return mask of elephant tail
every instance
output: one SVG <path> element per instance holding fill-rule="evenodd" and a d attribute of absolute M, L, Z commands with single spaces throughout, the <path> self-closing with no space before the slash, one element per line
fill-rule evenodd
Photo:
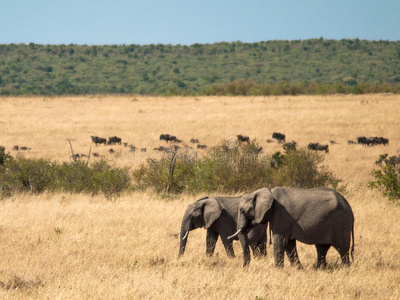
<path fill-rule="evenodd" d="M 354 254 L 354 246 L 355 242 L 354 237 L 354 222 L 353 222 L 351 234 L 352 238 L 352 244 L 350 252 L 352 261 L 354 264 L 354 257 L 353 252 Z"/>
<path fill-rule="evenodd" d="M 270 223 L 269 223 L 268 227 L 269 225 L 269 230 L 270 238 L 269 245 L 272 245 L 272 231 Z"/>

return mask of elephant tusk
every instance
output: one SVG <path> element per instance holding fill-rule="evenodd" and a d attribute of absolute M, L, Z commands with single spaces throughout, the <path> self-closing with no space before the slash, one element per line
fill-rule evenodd
<path fill-rule="evenodd" d="M 231 239 L 237 236 L 242 230 L 243 229 L 239 229 L 236 233 L 228 237 L 228 239 Z"/>
<path fill-rule="evenodd" d="M 187 238 L 188 234 L 189 231 L 186 231 L 186 233 L 182 239 L 183 240 L 185 240 Z"/>

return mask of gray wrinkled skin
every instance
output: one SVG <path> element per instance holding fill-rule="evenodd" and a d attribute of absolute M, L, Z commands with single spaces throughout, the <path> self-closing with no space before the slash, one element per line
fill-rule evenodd
<path fill-rule="evenodd" d="M 284 252 L 288 256 L 290 263 L 296 265 L 301 268 L 296 246 L 296 241 L 315 245 L 317 250 L 317 267 L 326 268 L 326 253 L 332 245 L 339 252 L 343 265 L 349 265 L 349 254 L 353 254 L 354 246 L 354 215 L 348 202 L 340 193 L 328 188 L 299 189 L 276 187 L 274 189 L 262 188 L 250 194 L 243 195 L 239 209 L 238 224 L 237 229 L 246 229 L 258 224 L 265 224 L 269 221 L 272 234 L 275 266 L 283 268 L 284 260 Z M 244 239 L 243 246 L 247 247 L 246 237 L 239 234 L 239 239 Z M 247 252 L 244 252 L 246 265 L 250 259 Z M 353 243 L 350 248 L 352 238 Z"/>
<path fill-rule="evenodd" d="M 206 254 L 210 256 L 213 255 L 216 243 L 219 237 L 220 237 L 225 248 L 227 254 L 230 258 L 235 256 L 232 244 L 233 240 L 237 240 L 238 238 L 227 239 L 236 232 L 237 225 L 238 209 L 242 197 L 212 197 L 198 200 L 187 207 L 182 220 L 180 235 L 179 257 L 184 254 L 190 231 L 199 228 L 203 227 L 207 230 L 206 247 Z M 247 247 L 251 247 L 254 255 L 266 255 L 266 243 L 267 239 L 266 230 L 267 224 L 259 224 L 246 232 Z"/>

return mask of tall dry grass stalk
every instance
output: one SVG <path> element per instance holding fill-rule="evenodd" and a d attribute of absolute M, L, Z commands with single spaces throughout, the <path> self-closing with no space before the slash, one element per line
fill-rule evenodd
<path fill-rule="evenodd" d="M 69 160 L 68 137 L 72 140 L 76 152 L 87 152 L 91 144 L 90 135 L 119 136 L 126 142 L 150 149 L 162 144 L 158 139 L 160 133 L 172 133 L 187 142 L 193 137 L 208 145 L 218 144 L 223 138 L 243 133 L 257 139 L 267 152 L 281 149 L 279 144 L 265 142 L 276 130 L 287 134 L 287 140 L 294 140 L 302 147 L 311 142 L 337 142 L 325 156 L 325 165 L 336 175 L 348 183 L 346 196 L 355 213 L 355 263 L 349 268 L 339 268 L 339 255 L 332 248 L 328 253 L 329 270 L 315 270 L 316 252 L 313 246 L 299 244 L 299 254 L 305 270 L 297 270 L 287 265 L 283 270 L 273 268 L 272 249 L 268 247 L 268 257 L 263 260 L 253 260 L 247 270 L 242 269 L 242 256 L 239 243 L 235 243 L 236 259 L 228 259 L 219 241 L 214 258 L 205 257 L 205 231 L 201 229 L 191 232 L 184 258 L 177 260 L 180 222 L 187 205 L 197 199 L 193 196 L 184 196 L 172 201 L 163 200 L 150 193 L 135 193 L 110 201 L 101 196 L 94 197 L 70 194 L 41 195 L 17 194 L 0 202 L 0 298 L 5 299 L 225 299 L 358 299 L 400 299 L 400 224 L 400 209 L 375 191 L 369 190 L 366 185 L 371 178 L 370 172 L 379 153 L 398 154 L 400 137 L 399 126 L 400 97 L 393 95 L 365 95 L 361 96 L 292 97 L 208 98 L 85 97 L 67 98 L 0 98 L 0 144 L 16 155 L 11 149 L 16 144 L 31 147 L 32 151 L 19 154 L 34 157 L 43 157 L 64 161 Z M 118 164 L 131 163 L 134 168 L 139 162 L 126 160 L 124 146 L 111 146 L 118 152 L 112 155 L 107 152 L 110 146 L 93 146 L 91 150 Z M 355 140 L 358 135 L 388 137 L 391 145 L 385 147 L 365 147 L 347 144 L 347 140 Z"/>

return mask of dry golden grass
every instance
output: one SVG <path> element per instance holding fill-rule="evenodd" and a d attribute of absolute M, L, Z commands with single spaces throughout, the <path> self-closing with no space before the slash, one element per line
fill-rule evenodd
<path fill-rule="evenodd" d="M 286 133 L 288 140 L 295 140 L 302 147 L 313 141 L 327 143 L 334 139 L 338 144 L 330 146 L 330 153 L 326 155 L 325 165 L 347 184 L 347 196 L 355 215 L 355 263 L 349 268 L 339 268 L 339 256 L 333 249 L 328 252 L 329 270 L 315 270 L 316 252 L 314 247 L 300 244 L 297 248 L 305 270 L 297 270 L 287 265 L 283 270 L 274 269 L 271 246 L 266 260 L 253 260 L 247 270 L 242 270 L 242 256 L 239 243 L 235 243 L 236 259 L 228 259 L 219 241 L 214 258 L 205 258 L 205 231 L 200 229 L 190 233 L 187 250 L 183 258 L 177 261 L 179 227 L 184 210 L 196 197 L 187 195 L 169 202 L 149 193 L 136 193 L 111 201 L 101 196 L 73 195 L 69 194 L 39 195 L 19 194 L 0 202 L 0 299 L 7 299 L 215 299 L 356 299 L 400 299 L 400 207 L 390 203 L 376 191 L 369 190 L 366 185 L 371 178 L 370 173 L 379 154 L 385 153 L 398 154 L 400 147 L 399 117 L 400 97 L 395 95 L 365 95 L 360 96 L 292 97 L 263 97 L 241 98 L 217 97 L 179 98 L 121 97 L 0 98 L 0 143 L 15 156 L 17 152 L 10 150 L 14 145 L 27 146 L 33 149 L 20 155 L 65 161 L 69 159 L 68 137 L 72 141 L 76 152 L 87 153 L 91 144 L 90 135 L 109 136 L 117 135 L 130 144 L 151 149 L 162 144 L 158 139 L 160 133 L 172 133 L 187 142 L 193 137 L 208 145 L 217 144 L 224 138 L 241 134 L 256 138 L 266 151 L 273 152 L 281 148 L 277 143 L 266 143 L 274 131 Z M 99 146 L 91 148 L 116 164 L 136 166 L 146 156 L 153 155 L 151 151 L 130 161 L 124 146 L 112 146 L 118 152 L 113 155 L 106 153 L 110 146 Z M 388 147 L 365 147 L 347 144 L 347 140 L 355 140 L 358 135 L 387 137 L 391 140 Z"/>

